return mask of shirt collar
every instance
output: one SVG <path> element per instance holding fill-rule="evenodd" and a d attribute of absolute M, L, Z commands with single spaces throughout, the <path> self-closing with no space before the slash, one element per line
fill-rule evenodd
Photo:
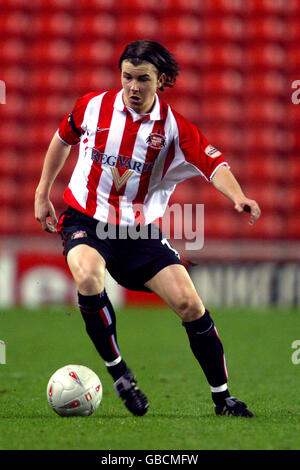
<path fill-rule="evenodd" d="M 154 105 L 151 112 L 145 115 L 146 116 L 140 115 L 136 115 L 141 118 L 144 117 L 145 119 L 149 119 L 154 121 L 163 119 L 162 118 L 161 113 L 161 107 L 159 98 L 157 94 L 155 94 L 155 100 Z M 116 98 L 114 104 L 114 108 L 120 111 L 124 112 L 128 111 L 123 101 L 123 94 L 124 90 L 122 89 L 117 93 Z"/>

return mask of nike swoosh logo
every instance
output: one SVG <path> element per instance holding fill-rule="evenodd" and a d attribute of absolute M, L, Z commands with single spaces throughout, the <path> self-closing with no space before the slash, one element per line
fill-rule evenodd
<path fill-rule="evenodd" d="M 98 126 L 96 130 L 98 132 L 106 131 L 110 129 L 108 128 L 106 128 L 100 129 Z"/>

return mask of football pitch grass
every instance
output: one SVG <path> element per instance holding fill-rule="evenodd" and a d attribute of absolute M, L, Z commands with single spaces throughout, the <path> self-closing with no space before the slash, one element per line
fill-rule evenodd
<path fill-rule="evenodd" d="M 139 385 L 150 401 L 150 409 L 144 417 L 133 417 L 115 394 L 112 381 L 85 332 L 83 321 L 76 307 L 45 307 L 35 310 L 20 308 L 0 311 L 0 339 L 6 342 L 6 364 L 0 365 L 0 450 L 238 450 L 298 450 L 300 446 L 300 364 L 292 363 L 292 343 L 300 338 L 300 312 L 292 309 L 256 310 L 240 308 L 222 310 L 214 309 L 212 315 L 225 348 L 231 394 L 246 402 L 255 415 L 254 419 L 215 416 L 208 386 L 202 372 L 190 350 L 186 334 L 178 317 L 167 309 L 157 306 L 151 308 L 130 308 L 117 310 L 119 344 L 125 359 L 136 375 Z M 55 370 L 67 364 L 83 364 L 95 371 L 103 383 L 103 397 L 101 405 L 94 414 L 86 418 L 62 418 L 53 412 L 46 401 L 46 388 L 49 378 Z"/>

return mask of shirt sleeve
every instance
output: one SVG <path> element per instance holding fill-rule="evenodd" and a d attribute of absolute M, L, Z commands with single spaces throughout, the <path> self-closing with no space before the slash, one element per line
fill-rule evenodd
<path fill-rule="evenodd" d="M 220 165 L 225 165 L 229 167 L 229 165 L 220 151 L 214 147 L 197 127 L 189 121 L 173 111 L 177 122 L 178 130 L 178 145 L 186 161 L 198 169 L 205 178 L 209 181 L 211 181 L 217 169 Z"/>
<path fill-rule="evenodd" d="M 73 109 L 71 113 L 67 114 L 62 121 L 57 131 L 58 137 L 65 143 L 69 145 L 74 145 L 78 144 L 82 135 L 84 134 L 85 130 L 82 126 L 83 126 L 84 115 L 88 104 L 90 100 L 96 93 L 90 93 L 85 95 L 77 100 Z"/>

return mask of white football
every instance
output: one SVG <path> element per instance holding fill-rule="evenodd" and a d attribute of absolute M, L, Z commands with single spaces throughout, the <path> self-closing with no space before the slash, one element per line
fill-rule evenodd
<path fill-rule="evenodd" d="M 66 365 L 55 372 L 51 377 L 47 386 L 47 400 L 52 409 L 60 416 L 88 416 L 95 412 L 101 403 L 103 391 L 101 382 L 97 374 L 87 367 L 82 365 Z"/>

